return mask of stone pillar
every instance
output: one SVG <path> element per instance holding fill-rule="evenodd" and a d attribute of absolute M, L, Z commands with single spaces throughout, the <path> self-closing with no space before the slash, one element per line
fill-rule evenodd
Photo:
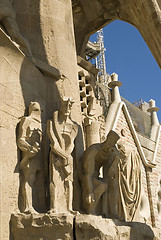
<path fill-rule="evenodd" d="M 152 140 L 156 141 L 156 139 L 158 131 L 158 127 L 160 126 L 157 115 L 157 110 L 158 112 L 159 108 L 155 106 L 155 100 L 151 99 L 149 102 L 149 107 L 147 111 L 150 112 L 151 118 L 151 134 L 150 136 Z"/>
<path fill-rule="evenodd" d="M 115 114 L 117 113 L 120 102 L 121 104 L 121 99 L 119 91 L 119 87 L 123 84 L 119 81 L 118 80 L 118 75 L 115 73 L 114 72 L 111 76 L 111 80 L 112 80 L 108 85 L 111 89 L 112 87 L 112 101 L 108 111 L 108 114 L 106 118 L 105 131 L 106 136 L 112 128 L 113 130 L 113 123 L 114 125 L 113 119 Z"/>
<path fill-rule="evenodd" d="M 159 111 L 159 108 L 155 106 L 155 100 L 151 99 L 149 102 L 149 109 L 146 111 L 150 112 L 151 116 L 151 124 L 152 126 L 157 125 L 158 127 L 159 123 L 157 115 L 157 111 Z"/>
<path fill-rule="evenodd" d="M 119 81 L 118 80 L 118 75 L 115 73 L 114 72 L 111 76 L 111 80 L 112 80 L 108 85 L 111 89 L 112 87 L 112 102 L 121 102 L 121 96 L 120 98 L 119 87 L 123 84 Z"/>

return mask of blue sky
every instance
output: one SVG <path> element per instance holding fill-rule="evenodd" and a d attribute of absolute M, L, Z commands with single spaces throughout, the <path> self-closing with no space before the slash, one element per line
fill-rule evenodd
<path fill-rule="evenodd" d="M 156 106 L 160 108 L 158 115 L 159 121 L 161 121 L 161 71 L 158 65 L 149 49 L 138 30 L 130 24 L 120 21 L 115 21 L 103 28 L 104 34 L 104 42 L 106 50 L 105 57 L 106 55 L 106 64 L 107 72 L 111 74 L 115 72 L 119 75 L 119 79 L 123 84 L 120 90 L 121 95 L 129 101 L 133 103 L 135 101 L 142 99 L 147 102 L 151 99 L 154 99 L 156 102 Z M 96 34 L 91 37 L 92 41 L 96 40 Z"/>

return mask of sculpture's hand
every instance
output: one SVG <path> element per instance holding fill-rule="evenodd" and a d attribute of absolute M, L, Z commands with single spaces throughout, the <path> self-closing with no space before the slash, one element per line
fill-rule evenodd
<path fill-rule="evenodd" d="M 40 150 L 40 144 L 37 142 L 35 142 L 33 146 L 34 151 L 36 148 L 37 152 Z"/>
<path fill-rule="evenodd" d="M 38 142 L 35 142 L 33 146 L 31 146 L 29 153 L 30 158 L 34 157 L 38 152 L 40 150 L 40 146 Z"/>
<path fill-rule="evenodd" d="M 92 193 L 90 194 L 86 197 L 86 200 L 89 205 L 90 204 L 94 203 L 95 201 L 94 194 Z"/>
<path fill-rule="evenodd" d="M 62 159 L 58 158 L 57 158 L 55 162 L 56 167 L 62 167 Z"/>

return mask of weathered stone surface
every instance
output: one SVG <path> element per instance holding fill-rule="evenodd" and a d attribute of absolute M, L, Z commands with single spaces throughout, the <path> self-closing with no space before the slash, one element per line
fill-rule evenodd
<path fill-rule="evenodd" d="M 161 240 L 161 230 L 157 229 L 153 229 L 149 226 L 145 224 L 141 223 L 133 222 L 134 223 L 122 222 L 115 220 L 102 218 L 101 216 L 87 215 L 80 214 L 75 217 L 71 215 L 53 214 L 16 214 L 12 214 L 11 219 L 11 239 L 14 240 L 78 240 L 146 240 Z"/>
<path fill-rule="evenodd" d="M 73 122 L 70 117 L 71 113 L 72 106 L 74 102 L 70 97 L 66 97 L 64 96 L 61 100 L 61 106 L 60 110 L 53 113 L 53 117 L 52 121 L 48 119 L 47 126 L 47 133 L 51 143 L 50 145 L 51 149 L 50 148 L 49 167 L 49 180 L 50 202 L 50 211 L 55 212 L 61 212 L 73 211 L 72 205 L 73 201 L 73 160 L 72 153 L 74 149 L 74 141 L 77 135 L 78 131 L 78 125 Z"/>
<path fill-rule="evenodd" d="M 18 199 L 20 164 L 21 156 L 16 144 L 18 129 L 18 124 L 22 116 L 28 116 L 27 109 L 30 102 L 38 102 L 42 107 L 41 119 L 42 127 L 42 157 L 44 165 L 43 172 L 46 184 L 45 194 L 41 195 L 42 181 L 40 173 L 37 178 L 40 187 L 34 186 L 37 195 L 43 196 L 35 199 L 34 207 L 40 213 L 49 211 L 49 176 L 49 152 L 50 142 L 45 137 L 45 129 L 47 120 L 52 119 L 53 112 L 58 112 L 60 108 L 60 99 L 64 96 L 71 96 L 75 102 L 72 107 L 71 118 L 78 126 L 78 134 L 69 152 L 67 158 L 71 155 L 73 162 L 71 166 L 73 170 L 72 180 L 64 186 L 73 209 L 80 211 L 81 195 L 79 177 L 79 168 L 84 147 L 100 141 L 98 116 L 94 104 L 96 98 L 94 94 L 89 94 L 96 86 L 90 86 L 91 73 L 96 80 L 97 69 L 78 56 L 78 65 L 84 75 L 81 75 L 84 80 L 78 78 L 77 53 L 83 57 L 85 47 L 89 36 L 100 28 L 117 19 L 128 22 L 135 26 L 141 33 L 159 64 L 161 67 L 161 30 L 161 5 L 160 0 L 112 0 L 51 0 L 47 1 L 31 0 L 0 0 L 0 23 L 3 30 L 0 29 L 0 119 L 0 194 L 1 198 L 0 211 L 1 215 L 0 220 L 0 240 L 8 240 L 11 232 L 11 239 L 57 240 L 88 239 L 127 239 L 134 240 L 151 239 L 160 240 L 161 236 L 158 229 L 153 230 L 145 224 L 138 223 L 126 224 L 94 216 L 81 215 L 76 217 L 76 225 L 73 225 L 74 219 L 73 215 L 27 214 L 20 214 L 12 215 L 11 222 L 11 230 L 9 223 L 11 214 L 18 209 Z M 117 121 L 115 125 L 118 135 L 122 130 L 126 130 L 128 134 L 127 143 L 137 147 L 138 151 L 142 157 L 142 180 L 146 199 L 142 199 L 141 211 L 148 209 L 148 214 L 143 214 L 141 220 L 154 226 L 161 226 L 160 194 L 161 178 L 160 174 L 161 164 L 161 138 L 159 129 L 157 137 L 151 134 L 151 139 L 156 140 L 155 154 L 156 162 L 156 169 L 154 163 L 149 163 L 145 157 L 136 133 L 124 104 L 120 103 L 121 99 L 117 90 L 118 84 L 115 88 L 116 104 L 110 106 L 107 122 L 108 128 L 113 126 L 115 115 Z M 63 125 L 60 131 L 64 139 L 62 146 L 70 141 L 71 123 Z M 156 117 L 151 115 L 153 121 L 149 130 L 155 130 Z M 83 133 L 82 124 L 82 119 L 90 120 L 83 125 L 86 129 Z M 59 200 L 60 212 L 63 213 L 63 206 Z M 143 165 L 149 166 L 148 171 Z M 31 62 L 25 54 L 33 60 Z M 73 183 L 74 188 L 68 186 Z M 84 95 L 83 104 L 81 99 Z M 76 39 L 76 50 L 74 35 Z M 91 118 L 93 122 L 89 125 Z M 74 27 L 73 24 L 73 14 L 74 16 Z M 81 108 L 84 104 L 83 112 Z M 58 147 L 53 149 L 58 151 Z"/>
<path fill-rule="evenodd" d="M 117 239 L 117 233 L 115 225 L 113 221 L 112 220 L 104 219 L 100 216 L 88 215 L 80 215 L 76 217 L 75 224 L 76 239 L 79 240 L 83 240 L 81 239 L 88 240 L 110 240 Z"/>
<path fill-rule="evenodd" d="M 59 215 L 37 214 L 28 214 L 30 215 L 22 214 L 12 214 L 11 219 L 11 239 L 16 240 L 59 240 L 73 240 L 73 216 L 71 215 Z"/>
<path fill-rule="evenodd" d="M 87 215 L 78 215 L 80 216 L 76 216 L 75 225 L 76 240 L 108 240 L 155 240 L 153 239 L 158 240 L 160 239 L 160 232 L 158 229 L 154 229 L 154 230 L 149 226 L 145 224 L 141 223 L 129 223 L 121 222 L 117 220 L 107 219 L 105 219 L 99 216 Z"/>
<path fill-rule="evenodd" d="M 85 212 L 85 213 L 96 214 L 96 208 L 98 205 L 101 197 L 106 190 L 107 188 L 107 183 L 105 183 L 105 178 L 100 179 L 99 174 L 99 172 L 100 168 L 105 166 L 105 164 L 109 164 L 110 165 L 113 159 L 111 157 L 111 151 L 115 151 L 115 145 L 120 137 L 114 131 L 110 131 L 108 135 L 107 134 L 107 139 L 102 143 L 93 144 L 88 148 L 86 150 L 83 155 L 82 160 L 82 173 L 81 177 L 82 197 L 82 210 L 86 211 Z M 107 203 L 106 201 L 105 206 Z"/>

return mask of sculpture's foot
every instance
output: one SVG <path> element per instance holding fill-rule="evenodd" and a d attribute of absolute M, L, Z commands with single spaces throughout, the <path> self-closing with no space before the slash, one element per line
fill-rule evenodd
<path fill-rule="evenodd" d="M 70 210 L 68 210 L 71 214 L 76 216 L 80 214 L 78 211 Z"/>
<path fill-rule="evenodd" d="M 35 208 L 26 208 L 24 212 L 26 214 L 37 214 L 38 212 L 33 209 Z"/>
<path fill-rule="evenodd" d="M 51 214 L 57 213 L 56 212 L 56 210 L 53 208 L 51 209 L 46 213 Z"/>

